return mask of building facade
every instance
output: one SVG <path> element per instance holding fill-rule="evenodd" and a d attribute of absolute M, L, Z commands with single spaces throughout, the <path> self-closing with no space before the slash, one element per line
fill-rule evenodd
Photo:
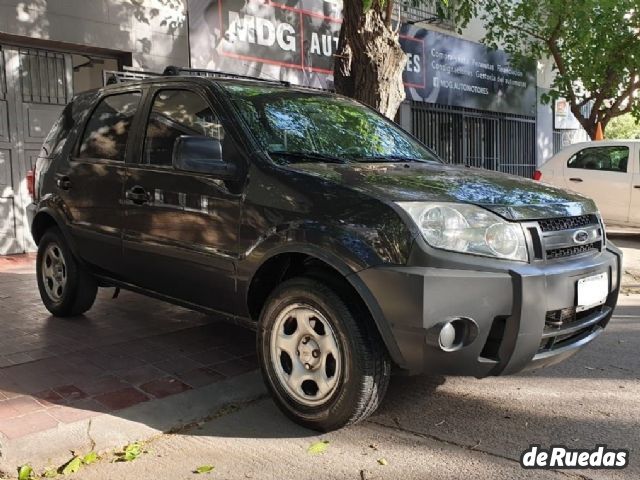
<path fill-rule="evenodd" d="M 167 65 L 186 66 L 281 80 L 321 88 L 332 88 L 332 65 L 341 24 L 342 0 L 0 0 L 0 254 L 17 253 L 33 249 L 24 212 L 28 199 L 24 177 L 36 160 L 42 141 L 65 104 L 77 93 L 102 86 L 106 80 L 160 73 Z M 483 37 L 482 25 L 476 20 L 459 36 L 449 21 L 437 18 L 435 5 L 426 4 L 421 8 L 404 7 L 397 19 L 402 24 L 401 41 L 408 60 L 404 77 L 407 96 L 397 120 L 451 163 L 462 163 L 527 176 L 574 134 L 554 130 L 553 108 L 538 102 L 552 80 L 549 65 L 512 66 L 505 52 L 488 50 L 477 42 Z"/>

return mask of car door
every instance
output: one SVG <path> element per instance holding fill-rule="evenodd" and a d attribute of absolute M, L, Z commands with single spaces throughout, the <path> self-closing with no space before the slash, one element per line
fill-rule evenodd
<path fill-rule="evenodd" d="M 174 167 L 172 159 L 176 140 L 184 135 L 210 137 L 220 140 L 225 161 L 232 163 L 240 161 L 235 147 L 221 122 L 213 102 L 206 91 L 184 85 L 171 84 L 166 87 L 156 88 L 150 92 L 147 121 L 142 125 L 142 138 L 137 163 L 128 164 L 125 185 L 125 225 L 123 241 L 127 279 L 138 286 L 184 301 L 231 313 L 235 310 L 235 259 L 237 255 L 241 196 L 236 183 L 214 175 L 184 171 Z"/>
<path fill-rule="evenodd" d="M 585 147 L 570 156 L 566 163 L 565 174 L 568 188 L 593 199 L 596 203 L 605 221 L 616 223 L 627 223 L 629 216 L 629 209 L 631 194 L 632 169 L 630 159 L 632 151 L 629 145 L 619 144 L 598 146 L 596 142 L 593 146 Z"/>
<path fill-rule="evenodd" d="M 71 221 L 71 230 L 81 257 L 87 262 L 110 274 L 121 274 L 122 246 L 121 242 L 123 213 L 122 200 L 125 171 L 125 158 L 131 146 L 129 136 L 142 96 L 141 90 L 128 90 L 111 93 L 99 99 L 89 116 L 79 140 L 71 154 L 69 162 L 64 164 L 56 174 L 55 181 L 58 192 L 64 203 Z"/>
<path fill-rule="evenodd" d="M 629 213 L 629 225 L 636 227 L 640 227 L 640 142 L 635 142 L 630 145 L 632 145 L 633 153 L 629 161 L 629 168 L 632 174 L 631 191 L 631 197 Z"/>

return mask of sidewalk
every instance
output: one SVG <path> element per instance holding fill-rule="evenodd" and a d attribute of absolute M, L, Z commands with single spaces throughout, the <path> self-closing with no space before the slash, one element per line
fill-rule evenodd
<path fill-rule="evenodd" d="M 112 435 L 112 440 L 120 443 L 109 445 L 109 435 L 103 434 L 102 447 L 109 448 L 141 438 L 140 434 L 164 430 L 208 414 L 211 405 L 221 398 L 234 401 L 233 395 L 215 395 L 208 400 L 199 394 L 219 382 L 226 382 L 257 368 L 254 333 L 205 315 L 124 291 L 115 299 L 111 299 L 113 289 L 101 289 L 95 305 L 85 316 L 72 319 L 52 318 L 44 308 L 38 295 L 33 255 L 0 257 L 0 469 L 13 473 L 16 466 L 24 461 L 69 457 L 69 450 L 86 446 L 93 440 L 85 439 L 88 425 L 103 425 L 105 432 L 125 429 L 125 435 Z M 175 400 L 191 392 L 201 403 L 191 412 Z M 131 423 L 140 423 L 140 430 L 111 421 L 105 419 L 125 419 Z M 234 388 L 239 398 L 254 395 Z M 173 411 L 161 408 L 162 401 L 175 407 Z"/>

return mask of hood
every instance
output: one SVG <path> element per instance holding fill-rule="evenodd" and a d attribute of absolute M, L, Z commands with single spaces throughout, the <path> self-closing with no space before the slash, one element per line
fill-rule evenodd
<path fill-rule="evenodd" d="M 467 203 L 482 206 L 505 218 L 513 220 L 529 220 L 580 215 L 598 212 L 595 203 L 586 197 L 542 183 L 516 176 L 475 168 L 440 164 L 411 162 L 407 163 L 350 163 L 344 164 L 322 163 L 299 163 L 287 165 L 288 169 L 322 178 L 332 182 L 387 201 L 422 201 Z"/>

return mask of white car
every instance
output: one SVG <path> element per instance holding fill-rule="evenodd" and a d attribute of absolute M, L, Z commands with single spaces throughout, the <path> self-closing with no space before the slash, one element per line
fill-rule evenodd
<path fill-rule="evenodd" d="M 574 191 L 591 198 L 595 201 L 604 219 L 608 224 L 615 225 L 640 227 L 640 164 L 639 160 L 640 140 L 604 140 L 570 145 L 559 152 L 535 171 L 534 179 Z"/>

